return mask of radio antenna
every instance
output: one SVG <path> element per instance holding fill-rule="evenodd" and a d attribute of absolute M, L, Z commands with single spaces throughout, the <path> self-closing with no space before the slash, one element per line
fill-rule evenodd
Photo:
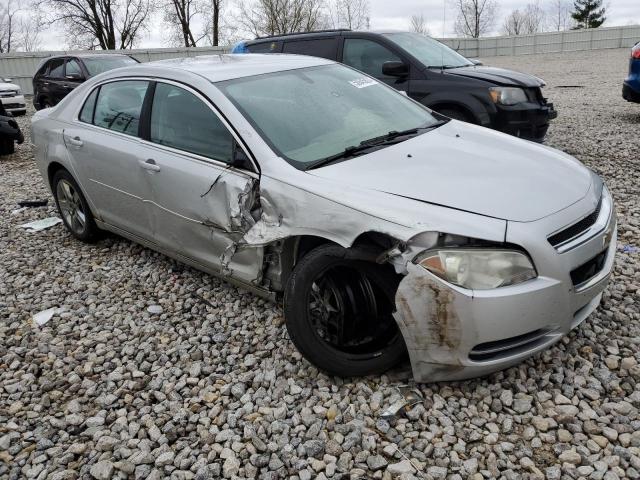
<path fill-rule="evenodd" d="M 442 38 L 444 41 L 445 35 L 446 13 L 446 1 L 448 0 L 443 0 L 443 13 L 442 34 Z M 444 50 L 445 49 L 441 48 L 441 74 L 443 73 L 444 69 Z"/>

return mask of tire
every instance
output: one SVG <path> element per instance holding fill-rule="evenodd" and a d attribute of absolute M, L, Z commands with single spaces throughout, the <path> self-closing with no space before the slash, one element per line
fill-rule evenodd
<path fill-rule="evenodd" d="M 398 364 L 406 356 L 406 347 L 401 333 L 392 315 L 395 308 L 395 294 L 400 279 L 391 268 L 362 260 L 361 251 L 333 245 L 321 245 L 302 258 L 295 267 L 285 289 L 284 303 L 285 321 L 290 338 L 296 347 L 307 360 L 320 369 L 337 376 L 359 376 L 382 373 Z"/>
<path fill-rule="evenodd" d="M 46 97 L 44 97 L 40 102 L 41 109 L 50 108 L 54 106 L 52 102 Z"/>
<path fill-rule="evenodd" d="M 474 123 L 469 115 L 463 111 L 459 109 L 451 108 L 445 108 L 439 109 L 433 109 L 437 112 L 452 119 L 461 121 L 469 123 Z"/>
<path fill-rule="evenodd" d="M 0 139 L 0 155 L 9 155 L 15 152 L 15 144 L 13 139 Z"/>
<path fill-rule="evenodd" d="M 96 224 L 92 213 L 84 196 L 76 182 L 67 170 L 60 169 L 54 175 L 52 181 L 52 189 L 59 213 L 67 230 L 77 239 L 86 243 L 92 243 L 99 239 L 101 233 Z"/>

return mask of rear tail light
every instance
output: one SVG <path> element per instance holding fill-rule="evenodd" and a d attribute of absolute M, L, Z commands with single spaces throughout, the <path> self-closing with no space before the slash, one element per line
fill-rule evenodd
<path fill-rule="evenodd" d="M 640 59 L 640 43 L 638 44 L 637 44 L 632 48 L 631 53 L 632 58 L 636 59 Z"/>

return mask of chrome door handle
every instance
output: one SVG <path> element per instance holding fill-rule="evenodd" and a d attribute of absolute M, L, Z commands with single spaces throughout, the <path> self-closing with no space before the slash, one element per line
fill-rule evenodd
<path fill-rule="evenodd" d="M 71 137 L 68 139 L 69 143 L 75 146 L 81 147 L 83 145 L 83 141 L 81 140 L 79 136 L 74 136 L 76 137 Z"/>
<path fill-rule="evenodd" d="M 160 171 L 160 167 L 156 164 L 154 159 L 148 159 L 146 160 L 139 160 L 139 165 L 140 163 L 141 168 L 151 171 L 156 172 Z"/>

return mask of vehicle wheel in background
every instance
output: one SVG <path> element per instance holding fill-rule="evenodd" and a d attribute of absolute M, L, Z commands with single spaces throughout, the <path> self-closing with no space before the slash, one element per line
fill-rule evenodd
<path fill-rule="evenodd" d="M 97 226 L 85 198 L 73 177 L 65 170 L 58 170 L 55 174 L 52 181 L 52 188 L 58 209 L 65 226 L 75 238 L 87 243 L 91 243 L 97 240 L 100 235 L 100 231 Z"/>
<path fill-rule="evenodd" d="M 401 333 L 393 316 L 396 290 L 400 279 L 391 266 L 384 266 L 354 258 L 353 251 L 334 245 L 322 245 L 309 252 L 295 267 L 285 290 L 284 309 L 287 329 L 294 344 L 307 360 L 319 368 L 333 375 L 346 376 L 358 376 L 382 373 L 400 362 L 406 354 L 406 347 Z"/>
<path fill-rule="evenodd" d="M 470 123 L 474 123 L 469 115 L 465 112 L 459 109 L 451 108 L 445 108 L 440 109 L 436 108 L 434 110 L 439 113 L 452 119 Z"/>
<path fill-rule="evenodd" d="M 13 139 L 0 139 L 0 155 L 8 155 L 14 153 L 15 149 L 15 144 Z"/>

